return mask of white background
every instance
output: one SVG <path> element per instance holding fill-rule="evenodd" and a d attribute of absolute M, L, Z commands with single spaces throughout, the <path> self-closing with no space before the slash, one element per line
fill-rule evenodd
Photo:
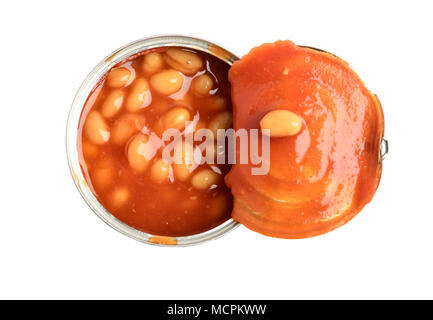
<path fill-rule="evenodd" d="M 1 173 L 0 178 L 0 298 L 246 298 L 433 298 L 433 212 L 432 208 L 433 66 L 432 12 L 431 1 L 232 1 L 123 1 L 9 1 L 2 4 L 0 10 L 0 108 Z M 188 248 L 164 248 L 145 245 L 124 236 L 105 225 L 85 204 L 74 185 L 67 166 L 64 139 L 67 114 L 75 93 L 89 71 L 104 57 L 122 45 L 143 37 L 174 33 L 201 37 L 221 45 L 240 56 L 247 53 L 253 46 L 288 38 L 299 44 L 325 49 L 349 61 L 370 89 L 379 95 L 385 112 L 386 135 L 390 142 L 390 152 L 385 162 L 381 184 L 373 201 L 349 224 L 323 236 L 301 240 L 279 240 L 261 236 L 242 227 L 216 241 Z"/>

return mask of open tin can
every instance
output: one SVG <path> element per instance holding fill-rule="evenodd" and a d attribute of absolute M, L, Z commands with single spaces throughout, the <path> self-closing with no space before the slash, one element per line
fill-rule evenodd
<path fill-rule="evenodd" d="M 71 108 L 67 124 L 66 141 L 67 154 L 70 170 L 76 185 L 82 196 L 93 211 L 107 224 L 118 231 L 130 237 L 142 242 L 156 245 L 169 246 L 183 246 L 196 244 L 220 237 L 239 225 L 235 220 L 230 219 L 208 231 L 192 235 L 173 237 L 156 235 L 140 231 L 122 222 L 108 211 L 104 207 L 97 199 L 88 185 L 80 165 L 78 147 L 78 129 L 81 113 L 86 102 L 93 89 L 108 71 L 122 61 L 138 53 L 152 49 L 167 47 L 180 47 L 204 52 L 222 61 L 230 66 L 239 58 L 230 52 L 217 45 L 201 39 L 183 36 L 159 36 L 136 41 L 117 50 L 102 61 L 93 69 L 83 82 L 76 95 Z M 379 140 L 379 152 L 377 159 L 379 165 L 381 163 L 388 151 L 388 142 L 380 135 Z M 319 51 L 323 50 L 307 47 Z"/>
<path fill-rule="evenodd" d="M 231 66 L 233 62 L 239 59 L 232 53 L 217 45 L 201 39 L 183 36 L 159 36 L 136 41 L 125 46 L 117 50 L 101 61 L 90 73 L 83 82 L 78 91 L 74 99 L 68 118 L 66 136 L 66 144 L 69 167 L 75 183 L 79 191 L 84 199 L 97 216 L 114 229 L 130 237 L 142 242 L 156 245 L 169 246 L 184 246 L 197 244 L 220 237 L 238 226 L 238 223 L 232 219 L 228 220 L 214 228 L 205 232 L 188 236 L 172 237 L 155 235 L 140 231 L 120 221 L 104 208 L 96 198 L 89 187 L 80 167 L 79 156 L 77 147 L 78 139 L 77 131 L 82 110 L 88 97 L 101 78 L 105 74 L 114 66 L 125 59 L 137 53 L 151 49 L 163 47 L 180 47 L 193 49 L 207 53 L 215 57 Z"/>

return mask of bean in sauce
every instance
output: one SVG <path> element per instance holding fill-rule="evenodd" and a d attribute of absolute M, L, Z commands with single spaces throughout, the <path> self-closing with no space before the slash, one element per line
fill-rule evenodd
<path fill-rule="evenodd" d="M 160 236 L 186 236 L 210 230 L 230 218 L 233 200 L 230 191 L 224 184 L 224 176 L 231 169 L 229 165 L 199 163 L 192 171 L 193 154 L 199 142 L 187 143 L 181 140 L 182 160 L 181 164 L 169 164 L 162 157 L 162 149 L 168 143 L 162 140 L 162 133 L 168 129 L 185 130 L 186 121 L 195 120 L 195 130 L 208 127 L 213 131 L 233 126 L 228 75 L 229 66 L 224 62 L 206 53 L 184 48 L 170 47 L 141 52 L 124 60 L 111 69 L 93 90 L 82 111 L 78 129 L 78 148 L 82 170 L 89 186 L 100 203 L 119 220 L 139 230 Z"/>

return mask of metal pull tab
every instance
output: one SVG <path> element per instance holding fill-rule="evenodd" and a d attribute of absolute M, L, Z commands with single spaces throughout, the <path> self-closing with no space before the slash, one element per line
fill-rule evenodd
<path fill-rule="evenodd" d="M 387 154 L 388 154 L 389 150 L 389 144 L 387 139 L 382 139 L 382 141 L 380 147 L 380 156 L 379 163 L 385 159 Z"/>

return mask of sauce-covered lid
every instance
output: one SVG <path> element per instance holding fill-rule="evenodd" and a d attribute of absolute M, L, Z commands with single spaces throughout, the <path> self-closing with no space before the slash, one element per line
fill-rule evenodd
<path fill-rule="evenodd" d="M 231 188 L 234 198 L 233 218 L 253 230 L 269 236 L 285 238 L 303 238 L 322 234 L 340 226 L 355 216 L 372 198 L 378 186 L 381 173 L 380 145 L 384 129 L 383 113 L 377 97 L 371 93 L 347 63 L 334 55 L 315 49 L 297 46 L 289 41 L 279 41 L 272 44 L 264 44 L 253 49 L 240 60 L 235 62 L 229 72 L 229 79 L 231 83 L 234 118 L 234 129 L 259 129 L 260 134 L 270 135 L 268 160 L 269 169 L 266 174 L 253 175 L 251 169 L 257 166 L 249 162 L 245 164 L 234 164 L 225 181 Z M 237 148 L 238 155 L 241 149 L 238 143 Z"/>

